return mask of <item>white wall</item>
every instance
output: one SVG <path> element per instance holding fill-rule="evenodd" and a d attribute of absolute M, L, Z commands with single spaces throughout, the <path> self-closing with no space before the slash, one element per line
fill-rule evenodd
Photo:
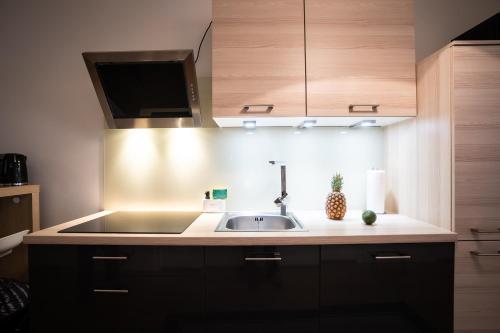
<path fill-rule="evenodd" d="M 330 178 L 336 171 L 344 174 L 344 189 L 349 209 L 364 209 L 365 205 L 366 171 L 372 167 L 381 168 L 383 164 L 383 131 L 379 128 L 344 129 L 340 128 L 315 128 L 298 132 L 293 128 L 258 129 L 252 135 L 242 129 L 168 129 L 146 130 L 107 130 L 105 149 L 105 209 L 147 209 L 200 210 L 204 191 L 219 186 L 227 186 L 229 190 L 228 210 L 277 210 L 272 201 L 280 194 L 280 168 L 269 164 L 268 160 L 279 160 L 287 163 L 287 190 L 290 196 L 290 209 L 323 209 L 327 193 L 331 191 Z"/>
<path fill-rule="evenodd" d="M 46 227 L 97 211 L 101 207 L 103 120 L 102 113 L 81 56 L 81 51 L 196 48 L 206 26 L 211 19 L 211 0 L 88 0 L 82 1 L 52 0 L 45 1 L 31 0 L 0 0 L 0 152 L 19 152 L 28 156 L 30 182 L 41 184 L 41 224 Z M 199 76 L 210 76 L 210 34 L 200 57 L 198 70 Z"/>

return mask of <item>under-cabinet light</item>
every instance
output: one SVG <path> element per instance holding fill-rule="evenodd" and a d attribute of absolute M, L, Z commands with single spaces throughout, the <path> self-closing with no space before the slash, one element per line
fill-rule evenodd
<path fill-rule="evenodd" d="M 350 128 L 359 127 L 371 127 L 376 126 L 376 120 L 372 119 L 370 120 L 363 120 L 355 123 L 349 126 Z"/>
<path fill-rule="evenodd" d="M 304 120 L 298 127 L 302 129 L 305 128 L 310 128 L 314 126 L 315 124 L 316 126 L 317 120 Z"/>
<path fill-rule="evenodd" d="M 247 129 L 255 129 L 256 127 L 256 121 L 243 121 L 243 127 Z"/>

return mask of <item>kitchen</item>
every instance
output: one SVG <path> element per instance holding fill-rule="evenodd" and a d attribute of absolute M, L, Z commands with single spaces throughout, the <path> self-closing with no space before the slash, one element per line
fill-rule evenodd
<path fill-rule="evenodd" d="M 465 32 L 499 12 L 499 1 L 472 2 L 363 0 L 193 1 L 103 2 L 78 5 L 56 0 L 46 4 L 3 1 L 0 9 L 5 27 L 0 34 L 9 51 L 2 55 L 2 106 L 0 126 L 0 153 L 16 152 L 28 156 L 29 185 L 1 188 L 0 218 L 7 223 L 1 237 L 20 231 L 20 221 L 32 223 L 21 229 L 37 230 L 38 195 L 41 230 L 24 236 L 24 243 L 0 260 L 0 277 L 10 277 L 9 267 L 29 267 L 29 321 L 30 331 L 202 332 L 243 330 L 311 332 L 341 331 L 492 332 L 498 330 L 498 266 L 497 165 L 498 38 Z M 96 63 L 116 63 L 109 51 L 125 51 L 151 62 L 155 50 L 192 50 L 180 60 L 186 69 L 186 96 L 195 95 L 187 114 L 196 115 L 198 101 L 202 127 L 197 127 L 195 116 L 170 117 L 190 128 L 173 128 L 170 121 L 150 115 L 161 110 L 146 109 L 150 116 L 114 118 L 104 82 L 95 79 Z M 369 181 L 384 169 L 385 178 L 371 196 Z M 153 213 L 161 211 L 170 223 L 160 223 Z M 376 211 L 376 222 L 369 213 L 363 222 L 362 213 L 369 208 Z M 368 201 L 382 198 L 383 210 Z M 199 212 L 185 221 L 180 212 Z M 290 219 L 279 218 L 284 207 Z M 130 211 L 124 216 L 112 211 Z M 12 216 L 22 211 L 23 219 Z"/>

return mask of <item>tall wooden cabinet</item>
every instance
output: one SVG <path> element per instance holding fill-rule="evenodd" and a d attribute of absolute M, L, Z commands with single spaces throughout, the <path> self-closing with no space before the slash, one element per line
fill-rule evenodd
<path fill-rule="evenodd" d="M 458 46 L 453 47 L 453 89 L 452 93 L 454 128 L 454 169 L 455 229 L 459 235 L 457 263 L 456 280 L 456 329 L 463 332 L 476 332 L 480 330 L 487 332 L 500 331 L 500 242 L 485 242 L 486 239 L 500 241 L 500 44 L 494 45 Z"/>
<path fill-rule="evenodd" d="M 381 116 L 416 116 L 414 21 L 414 0 L 293 0 L 213 0 L 213 7 L 213 111 L 213 117 L 258 117 Z"/>
<path fill-rule="evenodd" d="M 432 188 L 428 196 L 434 198 L 434 205 L 434 211 L 441 211 L 428 221 L 441 226 L 440 217 L 450 219 L 453 230 L 459 234 L 456 249 L 455 282 L 455 332 L 500 332 L 500 147 L 500 41 L 458 41 L 452 43 L 424 60 L 418 66 L 417 82 L 419 111 L 417 122 L 418 148 L 417 154 L 419 161 L 427 161 L 420 170 L 419 184 L 426 181 Z M 432 136 L 436 140 L 427 140 Z"/>
<path fill-rule="evenodd" d="M 453 89 L 452 93 L 454 126 L 455 196 L 455 228 L 461 240 L 500 240 L 500 44 L 496 45 L 458 46 L 453 47 Z"/>

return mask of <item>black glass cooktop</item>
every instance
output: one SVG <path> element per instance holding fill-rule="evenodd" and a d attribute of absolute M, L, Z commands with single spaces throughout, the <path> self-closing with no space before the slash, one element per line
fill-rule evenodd
<path fill-rule="evenodd" d="M 122 211 L 112 213 L 108 215 L 64 229 L 59 231 L 59 233 L 132 233 L 155 234 L 180 234 L 185 230 L 200 216 L 200 212 L 180 212 L 150 211 L 146 212 L 138 211 Z"/>

